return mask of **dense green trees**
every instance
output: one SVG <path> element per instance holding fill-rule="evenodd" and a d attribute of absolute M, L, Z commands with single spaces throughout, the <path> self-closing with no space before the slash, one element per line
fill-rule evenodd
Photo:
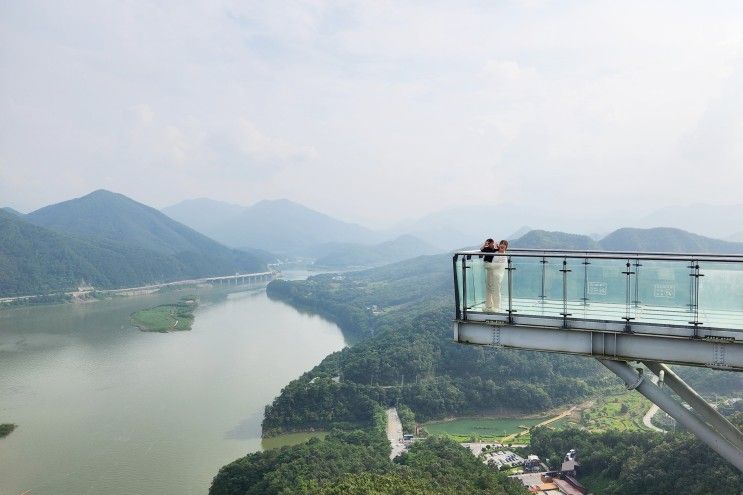
<path fill-rule="evenodd" d="M 341 495 L 356 494 L 395 494 L 408 495 L 465 493 L 469 494 L 520 495 L 527 493 L 523 487 L 484 465 L 467 450 L 449 439 L 435 438 L 415 443 L 408 452 L 397 458 L 394 464 L 389 461 L 389 444 L 378 420 L 374 426 L 366 430 L 334 431 L 324 440 L 314 439 L 301 445 L 251 454 L 223 467 L 213 481 L 209 495 L 308 494 Z"/>
<path fill-rule="evenodd" d="M 605 495 L 617 495 L 631 493 L 650 495 L 663 495 L 671 493 L 738 495 L 743 492 L 743 475 L 694 437 L 686 433 L 664 434 L 645 432 L 622 432 L 610 431 L 599 434 L 592 434 L 585 431 L 572 429 L 557 432 L 541 428 L 532 432 L 530 449 L 544 459 L 548 459 L 551 467 L 558 468 L 566 452 L 574 447 L 578 452 L 580 463 L 580 478 L 588 488 Z M 738 416 L 738 424 L 743 424 L 743 416 Z"/>

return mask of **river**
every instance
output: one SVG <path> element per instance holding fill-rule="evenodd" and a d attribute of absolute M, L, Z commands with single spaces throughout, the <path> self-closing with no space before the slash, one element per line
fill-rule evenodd
<path fill-rule="evenodd" d="M 0 442 L 0 494 L 18 495 L 30 489 L 29 495 L 140 494 L 206 494 L 212 479 L 222 465 L 261 448 L 260 429 L 264 408 L 288 382 L 320 362 L 326 355 L 346 345 L 338 326 L 317 316 L 302 314 L 286 304 L 268 299 L 264 290 L 228 294 L 202 290 L 192 331 L 163 334 L 139 332 L 128 323 L 128 315 L 135 310 L 177 300 L 184 292 L 109 300 L 85 304 L 68 304 L 0 310 L 0 423 L 13 422 L 19 427 Z"/>

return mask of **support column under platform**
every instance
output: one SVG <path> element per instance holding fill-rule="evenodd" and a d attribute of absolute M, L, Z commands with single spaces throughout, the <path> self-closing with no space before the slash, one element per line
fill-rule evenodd
<path fill-rule="evenodd" d="M 688 410 L 681 404 L 668 395 L 664 391 L 625 362 L 616 360 L 598 359 L 602 364 L 622 379 L 629 389 L 635 389 L 659 407 L 694 434 L 716 452 L 742 472 L 743 472 L 743 452 L 725 439 L 717 432 Z"/>
<path fill-rule="evenodd" d="M 743 433 L 700 396 L 670 368 L 662 363 L 648 361 L 643 363 L 663 381 L 658 384 L 664 383 L 672 390 L 685 402 L 706 422 L 726 439 L 740 450 L 743 451 Z"/>

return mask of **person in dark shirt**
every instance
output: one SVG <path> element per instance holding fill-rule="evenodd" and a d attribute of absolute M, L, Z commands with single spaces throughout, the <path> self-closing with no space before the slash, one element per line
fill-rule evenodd
<path fill-rule="evenodd" d="M 489 312 L 496 312 L 500 311 L 500 296 L 501 284 L 505 270 L 506 258 L 505 253 L 508 246 L 508 241 L 504 240 L 500 241 L 497 248 L 496 247 L 493 239 L 489 237 L 479 251 L 491 253 L 498 253 L 501 255 L 495 256 L 484 256 L 484 266 L 486 274 L 486 298 L 484 311 Z"/>
<path fill-rule="evenodd" d="M 494 239 L 488 238 L 485 242 L 481 248 L 480 252 L 498 252 L 495 246 Z M 489 263 L 493 262 L 493 256 L 484 256 L 484 262 Z"/>

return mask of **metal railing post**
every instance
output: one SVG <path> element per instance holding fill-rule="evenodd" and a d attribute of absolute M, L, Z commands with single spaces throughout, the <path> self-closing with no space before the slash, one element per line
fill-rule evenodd
<path fill-rule="evenodd" d="M 452 262 L 453 270 L 453 274 L 455 297 L 455 316 L 457 320 L 461 319 L 461 312 L 458 275 L 457 270 L 457 265 L 458 255 L 454 253 Z"/>
<path fill-rule="evenodd" d="M 583 299 L 584 306 L 586 306 L 588 301 L 587 277 L 587 273 L 588 267 L 591 263 L 588 260 L 586 257 L 582 263 L 584 266 L 583 292 L 583 296 L 582 301 Z"/>
<path fill-rule="evenodd" d="M 512 260 L 511 256 L 508 256 L 507 261 L 508 287 L 508 320 L 509 324 L 513 324 L 513 313 L 514 311 L 512 305 L 512 292 L 513 288 L 512 279 L 512 273 L 515 269 L 512 265 Z"/>
<path fill-rule="evenodd" d="M 567 318 L 572 315 L 568 313 L 567 298 L 567 274 L 573 270 L 567 269 L 567 260 L 565 257 L 563 260 L 563 267 L 560 271 L 562 272 L 563 276 L 563 289 L 562 293 L 563 301 L 563 312 L 559 314 L 563 315 L 563 327 L 568 328 Z"/>
<path fill-rule="evenodd" d="M 690 276 L 691 280 L 690 303 L 690 308 L 692 321 L 687 322 L 694 327 L 694 331 L 693 338 L 699 338 L 699 326 L 702 324 L 699 320 L 699 278 L 705 275 L 700 273 L 700 266 L 698 260 L 692 260 L 690 264 L 691 271 Z"/>
<path fill-rule="evenodd" d="M 635 272 L 634 299 L 633 303 L 634 303 L 635 308 L 638 308 L 640 304 L 639 293 L 639 281 L 640 271 L 639 269 L 641 265 L 639 258 L 635 260 L 634 264 Z"/>
<path fill-rule="evenodd" d="M 540 262 L 541 264 L 541 287 L 539 299 L 544 304 L 546 296 L 545 293 L 545 284 L 546 266 L 547 262 L 548 264 L 547 258 L 543 256 Z"/>
<path fill-rule="evenodd" d="M 624 332 L 632 332 L 631 328 L 630 321 L 634 319 L 631 315 L 631 276 L 635 273 L 631 269 L 631 261 L 628 259 L 626 262 L 626 271 L 621 273 L 626 275 L 625 298 L 625 317 L 622 318 L 625 320 L 625 325 Z"/>
<path fill-rule="evenodd" d="M 461 267 L 462 265 L 462 299 L 463 301 L 462 306 L 462 319 L 465 320 L 467 319 L 467 289 L 466 256 L 462 256 Z"/>

